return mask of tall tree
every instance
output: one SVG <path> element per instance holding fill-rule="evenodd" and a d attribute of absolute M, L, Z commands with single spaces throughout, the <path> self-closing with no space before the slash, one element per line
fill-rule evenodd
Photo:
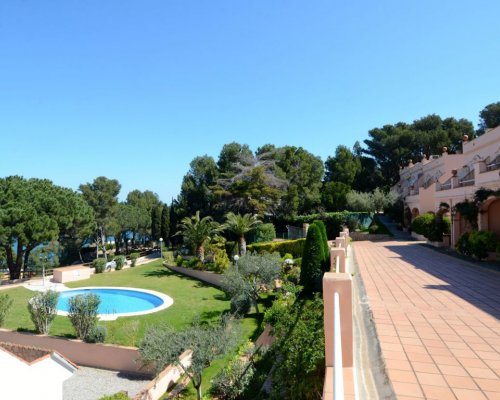
<path fill-rule="evenodd" d="M 485 129 L 494 128 L 500 125 L 500 102 L 495 102 L 497 103 L 492 103 L 484 107 L 481 111 L 479 115 L 480 117 L 480 121 L 479 125 L 478 134 L 482 134 L 487 130 Z"/>
<path fill-rule="evenodd" d="M 161 237 L 164 239 L 165 243 L 169 243 L 170 229 L 170 210 L 166 203 L 164 204 L 161 217 L 161 230 L 160 228 Z"/>
<path fill-rule="evenodd" d="M 313 223 L 309 227 L 304 248 L 300 276 L 300 283 L 304 288 L 303 290 L 307 295 L 321 290 L 320 285 L 323 273 L 324 247 L 322 243 L 323 239 L 320 229 L 317 225 Z"/>
<path fill-rule="evenodd" d="M 226 216 L 226 221 L 223 227 L 233 233 L 238 237 L 239 243 L 239 255 L 243 257 L 246 253 L 246 240 L 245 235 L 256 228 L 259 224 L 263 223 L 257 218 L 257 215 L 247 214 L 242 215 L 229 212 Z"/>
<path fill-rule="evenodd" d="M 161 220 L 163 211 L 163 207 L 161 204 L 154 206 L 151 212 L 151 235 L 153 240 L 158 241 L 161 236 Z"/>
<path fill-rule="evenodd" d="M 248 145 L 234 142 L 224 145 L 219 155 L 217 163 L 218 168 L 220 173 L 226 177 L 230 177 L 239 172 L 238 165 L 247 166 L 252 164 L 253 159 L 253 155 Z"/>
<path fill-rule="evenodd" d="M 276 150 L 276 164 L 282 172 L 286 181 L 288 182 L 288 190 L 286 194 L 281 208 L 289 215 L 294 215 L 314 211 L 320 206 L 321 200 L 320 192 L 321 188 L 324 169 L 321 159 L 301 147 L 287 146 Z M 280 176 L 279 170 L 275 175 Z"/>
<path fill-rule="evenodd" d="M 198 210 L 204 214 L 213 214 L 213 207 L 214 197 L 211 187 L 216 184 L 219 174 L 216 163 L 212 157 L 205 155 L 193 159 L 190 164 L 190 169 L 183 179 L 181 186 L 181 192 L 177 201 L 182 204 L 184 211 L 187 215 L 191 215 Z"/>
<path fill-rule="evenodd" d="M 117 205 L 118 201 L 117 197 L 120 191 L 121 186 L 117 180 L 107 178 L 102 176 L 96 178 L 92 183 L 82 184 L 79 188 L 82 193 L 84 198 L 94 211 L 97 225 L 97 236 L 96 245 L 101 244 L 105 258 L 107 259 L 106 240 L 106 232 L 108 225 L 112 222 L 114 207 Z"/>
<path fill-rule="evenodd" d="M 325 182 L 340 182 L 351 187 L 357 174 L 358 174 L 361 168 L 361 162 L 351 151 L 348 147 L 341 145 L 336 147 L 335 156 L 329 156 L 325 163 Z"/>
<path fill-rule="evenodd" d="M 85 226 L 92 224 L 93 214 L 82 200 L 80 195 L 69 189 L 56 186 L 49 180 L 33 179 L 27 180 L 18 176 L 11 176 L 6 178 L 0 178 L 0 247 L 3 248 L 11 279 L 19 279 L 22 268 L 27 264 L 31 251 L 41 244 L 46 244 L 51 241 L 60 239 L 61 233 L 66 237 L 72 234 L 75 239 L 78 233 L 83 234 Z"/>
<path fill-rule="evenodd" d="M 322 200 L 322 204 L 326 211 L 341 211 L 346 209 L 346 195 L 350 192 L 350 188 L 347 184 L 340 182 L 325 182 L 322 189 L 321 194 Z"/>

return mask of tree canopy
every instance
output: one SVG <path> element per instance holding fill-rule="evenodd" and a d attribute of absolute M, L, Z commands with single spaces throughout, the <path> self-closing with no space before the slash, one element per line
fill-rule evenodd
<path fill-rule="evenodd" d="M 4 249 L 6 261 L 11 279 L 18 279 L 22 269 L 26 264 L 32 250 L 39 245 L 60 239 L 65 243 L 70 241 L 81 242 L 94 224 L 94 215 L 90 208 L 79 194 L 69 189 L 56 186 L 50 180 L 32 178 L 27 180 L 19 176 L 11 176 L 6 178 L 0 178 L 0 246 Z"/>

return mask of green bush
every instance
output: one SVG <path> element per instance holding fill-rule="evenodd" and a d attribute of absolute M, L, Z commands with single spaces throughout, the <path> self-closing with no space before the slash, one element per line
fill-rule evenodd
<path fill-rule="evenodd" d="M 420 215 L 415 218 L 411 225 L 412 231 L 416 233 L 427 237 L 432 229 L 434 223 L 435 215 L 427 212 L 426 214 Z"/>
<path fill-rule="evenodd" d="M 114 260 L 116 265 L 115 270 L 121 270 L 123 267 L 125 263 L 125 258 L 123 255 L 119 255 L 119 256 L 114 257 Z"/>
<path fill-rule="evenodd" d="M 99 296 L 90 293 L 83 295 L 77 295 L 68 299 L 69 309 L 68 316 L 76 332 L 77 338 L 87 341 L 91 333 L 95 330 L 98 319 L 98 309 L 100 302 Z"/>
<path fill-rule="evenodd" d="M 123 391 L 112 395 L 109 395 L 101 397 L 99 400 L 130 400 L 129 396 L 124 392 Z"/>
<path fill-rule="evenodd" d="M 7 314 L 13 302 L 13 301 L 8 294 L 0 294 L 0 327 L 2 326 L 5 320 Z"/>
<path fill-rule="evenodd" d="M 249 312 L 252 304 L 252 301 L 250 297 L 245 293 L 244 293 L 231 298 L 230 305 L 230 312 L 235 315 L 242 316 L 243 316 Z"/>
<path fill-rule="evenodd" d="M 249 238 L 248 243 L 256 243 L 269 242 L 273 241 L 276 237 L 276 233 L 275 229 L 274 224 L 270 223 L 264 223 L 257 226 L 254 231 L 249 234 Z"/>
<path fill-rule="evenodd" d="M 140 256 L 140 254 L 136 252 L 132 253 L 131 253 L 129 257 L 130 257 L 131 263 L 131 267 L 135 267 L 137 262 L 137 260 Z"/>
<path fill-rule="evenodd" d="M 85 341 L 88 343 L 104 343 L 107 336 L 107 330 L 105 326 L 101 325 L 96 325 L 88 334 Z"/>
<path fill-rule="evenodd" d="M 225 249 L 221 248 L 215 248 L 213 252 L 214 260 L 214 272 L 219 273 L 224 273 L 226 269 L 230 266 L 231 263 Z"/>
<path fill-rule="evenodd" d="M 296 217 L 288 221 L 284 221 L 285 224 L 289 224 L 297 226 L 300 226 L 304 223 L 311 223 L 316 220 L 322 220 L 326 227 L 328 238 L 333 239 L 338 236 L 339 232 L 341 232 L 343 226 L 348 224 L 348 220 L 352 221 L 357 220 L 359 228 L 364 229 L 368 228 L 373 219 L 373 214 L 364 212 L 355 212 L 343 211 L 341 212 L 330 212 L 326 213 L 305 215 Z"/>
<path fill-rule="evenodd" d="M 95 273 L 103 273 L 105 269 L 106 265 L 106 260 L 103 258 L 98 258 L 93 260 L 92 264 L 95 269 Z"/>
<path fill-rule="evenodd" d="M 59 296 L 59 293 L 51 290 L 46 290 L 48 291 L 36 293 L 28 302 L 28 309 L 31 319 L 35 326 L 36 332 L 43 334 L 47 334 L 51 325 L 57 314 L 57 304 Z"/>
<path fill-rule="evenodd" d="M 411 226 L 412 230 L 417 233 L 424 236 L 431 241 L 443 241 L 443 234 L 450 234 L 451 222 L 450 218 L 439 216 L 441 215 L 435 215 L 431 213 L 427 213 L 416 217 Z"/>
<path fill-rule="evenodd" d="M 302 264 L 300 276 L 300 283 L 304 288 L 304 293 L 310 294 L 321 290 L 321 279 L 323 274 L 324 250 L 322 243 L 323 239 L 320 229 L 317 224 L 312 224 L 309 228 L 306 239 L 304 249 L 302 260 Z"/>
<path fill-rule="evenodd" d="M 214 377 L 212 381 L 212 385 L 210 389 L 210 393 L 220 400 L 234 400 L 239 399 L 249 384 L 254 374 L 255 370 L 250 361 L 242 360 L 238 357 L 233 360 Z"/>
<path fill-rule="evenodd" d="M 304 249 L 305 239 L 299 239 L 295 240 L 276 241 L 264 243 L 258 243 L 246 246 L 249 252 L 256 252 L 260 254 L 265 252 L 270 253 L 278 252 L 282 256 L 288 253 L 293 255 L 293 259 L 294 258 L 302 257 L 303 249 Z"/>
<path fill-rule="evenodd" d="M 465 233 L 461 235 L 457 242 L 455 246 L 456 250 L 461 254 L 465 256 L 470 256 L 472 255 L 472 251 L 471 246 L 469 241 L 470 233 L 471 232 L 465 232 Z"/>
<path fill-rule="evenodd" d="M 495 233 L 488 231 L 472 231 L 469 236 L 469 243 L 470 249 L 473 255 L 479 259 L 483 259 L 487 257 L 489 252 L 494 252 L 496 249 L 497 241 Z"/>

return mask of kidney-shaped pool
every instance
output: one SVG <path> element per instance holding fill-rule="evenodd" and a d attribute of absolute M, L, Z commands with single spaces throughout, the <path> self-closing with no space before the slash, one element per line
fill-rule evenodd
<path fill-rule="evenodd" d="M 101 320 L 112 320 L 119 317 L 128 316 L 141 315 L 156 312 L 167 308 L 173 304 L 173 300 L 168 296 L 159 292 L 142 289 L 122 287 L 85 287 L 60 292 L 59 300 L 57 305 L 59 315 L 67 315 L 69 310 L 69 298 L 79 295 L 92 294 L 98 295 L 101 300 L 98 311 Z"/>

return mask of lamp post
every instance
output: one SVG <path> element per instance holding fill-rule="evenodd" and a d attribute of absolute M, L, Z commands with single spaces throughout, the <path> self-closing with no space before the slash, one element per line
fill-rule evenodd
<path fill-rule="evenodd" d="M 159 240 L 160 242 L 160 258 L 163 259 L 162 254 L 162 247 L 163 239 L 161 236 Z"/>

